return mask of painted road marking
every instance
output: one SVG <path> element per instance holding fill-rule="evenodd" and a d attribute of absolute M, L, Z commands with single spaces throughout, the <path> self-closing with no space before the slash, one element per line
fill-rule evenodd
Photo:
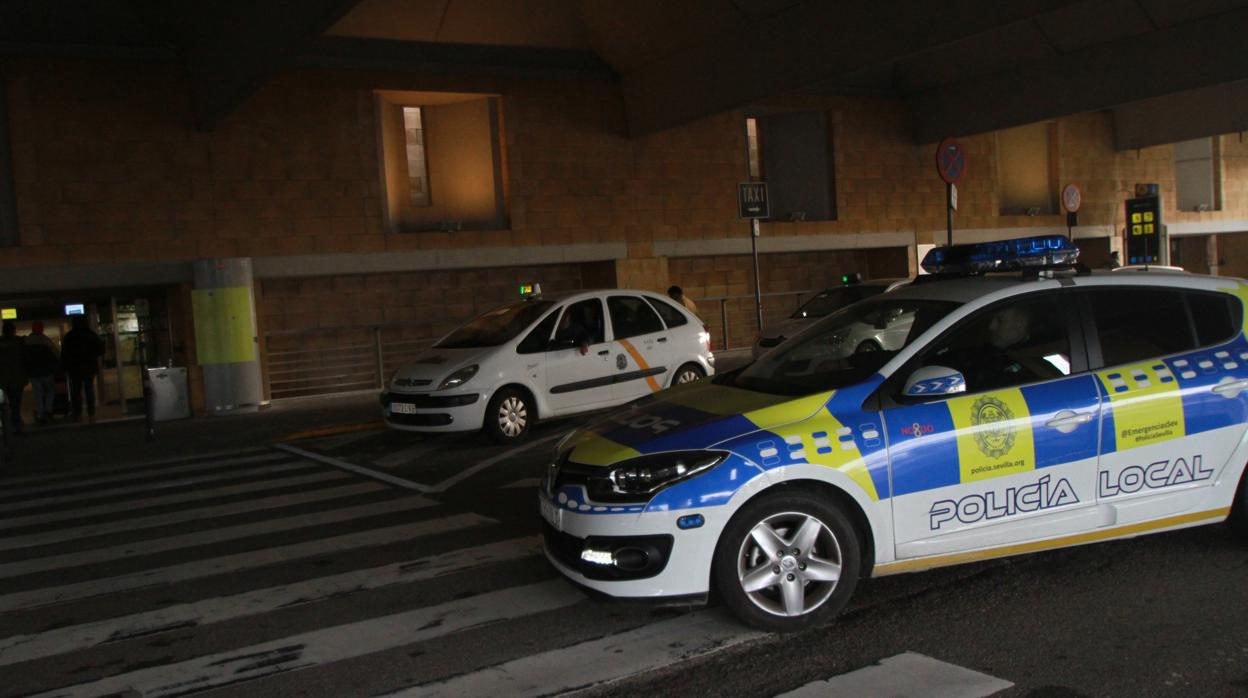
<path fill-rule="evenodd" d="M 18 510 L 27 511 L 32 508 L 43 508 L 54 505 L 73 503 L 105 497 L 133 494 L 142 494 L 180 487 L 255 476 L 275 476 L 295 470 L 309 468 L 309 463 L 295 460 L 289 462 L 244 470 L 232 470 L 228 472 L 166 480 L 155 479 L 136 485 L 97 490 L 58 497 L 43 498 L 36 501 L 29 502 L 30 506 Z M 202 490 L 198 493 L 203 496 Z"/>
<path fill-rule="evenodd" d="M 278 481 L 268 480 L 218 488 L 208 491 L 198 490 L 144 499 L 129 510 L 191 502 L 199 502 L 210 497 L 230 496 L 260 491 L 267 491 L 325 482 L 354 480 L 350 476 L 338 471 L 331 471 L 290 478 Z M 81 508 L 74 508 L 6 519 L 0 518 L 0 537 L 15 535 L 2 533 L 4 529 L 46 525 L 64 521 L 84 519 L 103 514 L 121 515 L 127 512 L 120 511 L 116 502 Z"/>
<path fill-rule="evenodd" d="M 151 470 L 161 466 L 194 462 L 207 463 L 218 461 L 226 462 L 251 455 L 272 454 L 270 448 L 254 448 L 234 449 L 209 453 L 159 459 L 103 468 L 78 468 L 70 470 L 58 470 L 54 472 L 43 472 L 11 477 L 6 476 L 4 483 L 6 487 L 16 485 L 20 486 L 41 484 L 55 481 L 66 482 L 77 482 L 76 476 L 86 477 Z"/>
<path fill-rule="evenodd" d="M 401 487 L 428 494 L 444 492 L 460 482 L 496 464 L 523 452 L 562 437 L 564 433 L 556 433 L 505 451 L 462 471 L 454 476 L 434 485 L 423 484 L 354 464 L 345 460 L 324 455 L 286 444 L 280 444 L 275 447 L 289 453 Z"/>
<path fill-rule="evenodd" d="M 407 541 L 417 537 L 439 535 L 462 529 L 496 523 L 476 514 L 461 514 L 449 517 L 337 536 L 311 541 L 194 561 L 117 576 L 5 594 L 0 595 L 0 613 L 35 608 L 121 592 L 186 581 L 214 575 L 225 574 L 338 552 Z"/>
<path fill-rule="evenodd" d="M 502 486 L 498 489 L 526 489 L 539 487 L 542 481 L 542 478 L 525 478 Z"/>
<path fill-rule="evenodd" d="M 347 522 L 374 516 L 413 511 L 437 505 L 434 501 L 411 495 L 406 495 L 393 500 L 366 504 L 288 517 L 200 531 L 179 536 L 172 536 L 132 542 L 116 546 L 77 551 L 70 553 L 9 562 L 0 565 L 0 579 L 121 560 L 164 552 L 189 549 L 198 546 L 235 541 L 280 532 L 301 530 Z"/>
<path fill-rule="evenodd" d="M 368 569 L 360 570 L 222 597 L 171 606 L 157 610 L 31 634 L 0 639 L 0 666 L 68 653 L 134 637 L 145 637 L 169 631 L 259 615 L 277 610 L 400 584 L 412 583 L 491 564 L 540 555 L 540 540 L 534 537 L 509 540 Z"/>
<path fill-rule="evenodd" d="M 9 487 L 7 482 L 3 491 L 5 500 L 12 499 L 27 499 L 41 494 L 61 492 L 68 488 L 79 488 L 89 486 L 97 486 L 120 482 L 133 483 L 137 480 L 146 477 L 152 480 L 161 479 L 170 476 L 229 467 L 283 460 L 288 458 L 284 453 L 268 452 L 263 454 L 229 461 L 208 461 L 165 468 L 152 472 L 136 472 L 132 470 L 117 474 L 111 474 L 93 478 L 75 479 L 36 487 L 18 488 Z M 243 472 L 249 471 L 239 468 Z"/>
<path fill-rule="evenodd" d="M 171 513 L 94 523 L 86 526 L 60 529 L 14 537 L 0 538 L 0 550 L 12 550 L 61 543 L 99 536 L 152 528 L 162 528 L 176 524 L 203 521 L 229 516 L 320 502 L 389 490 L 384 485 L 373 482 L 358 482 L 342 486 L 246 500 L 234 503 L 179 510 Z M 208 492 L 203 496 L 212 496 L 214 492 Z"/>
<path fill-rule="evenodd" d="M 584 596 L 561 579 L 482 594 L 433 606 L 348 624 L 321 629 L 256 645 L 167 665 L 151 667 L 39 694 L 43 696 L 95 696 L 133 692 L 146 697 L 182 695 L 191 690 L 198 691 L 358 657 L 440 637 L 475 626 L 523 617 L 570 606 L 584 600 Z"/>
<path fill-rule="evenodd" d="M 427 438 L 409 446 L 389 453 L 372 461 L 374 465 L 385 468 L 391 468 L 408 464 L 425 454 L 454 444 L 454 442 L 435 438 Z"/>
<path fill-rule="evenodd" d="M 767 635 L 763 633 L 748 630 L 721 609 L 709 609 L 692 613 L 600 639 L 525 657 L 439 682 L 413 687 L 386 695 L 416 698 L 475 696 L 545 696 L 616 681 L 696 657 L 705 656 Z"/>
<path fill-rule="evenodd" d="M 884 660 L 880 663 L 826 680 L 809 683 L 793 691 L 782 694 L 776 698 L 856 698 L 860 696 L 888 696 L 892 698 L 983 698 L 1012 687 L 1013 683 L 978 672 L 934 659 L 917 653 L 908 652 Z"/>

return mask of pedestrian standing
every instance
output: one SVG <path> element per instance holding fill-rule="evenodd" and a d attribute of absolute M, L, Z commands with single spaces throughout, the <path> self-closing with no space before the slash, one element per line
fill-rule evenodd
<path fill-rule="evenodd" d="M 84 316 L 77 315 L 73 317 L 71 330 L 66 334 L 62 342 L 61 362 L 69 378 L 70 390 L 71 414 L 76 421 L 81 419 L 84 407 L 89 419 L 94 421 L 96 403 L 95 386 L 95 377 L 98 373 L 99 359 L 104 355 L 104 344 L 98 335 L 89 328 Z"/>
<path fill-rule="evenodd" d="M 21 403 L 28 377 L 26 365 L 26 353 L 23 339 L 16 334 L 16 325 L 11 321 L 5 321 L 0 328 L 0 388 L 5 392 L 9 405 L 11 430 L 16 434 L 22 433 Z"/>
<path fill-rule="evenodd" d="M 674 285 L 668 288 L 668 296 L 675 301 L 682 304 L 687 309 L 697 317 L 701 317 L 698 312 L 696 303 L 690 298 L 684 294 L 683 289 L 679 286 Z"/>
<path fill-rule="evenodd" d="M 32 325 L 31 333 L 24 338 L 26 353 L 26 364 L 28 376 L 32 386 L 35 402 L 35 424 L 45 424 L 51 421 L 56 393 L 55 375 L 60 362 L 59 352 L 54 342 L 44 334 L 44 323 L 36 320 Z"/>

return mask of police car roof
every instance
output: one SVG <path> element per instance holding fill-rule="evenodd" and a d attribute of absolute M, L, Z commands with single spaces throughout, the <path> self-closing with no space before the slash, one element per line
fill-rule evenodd
<path fill-rule="evenodd" d="M 1068 273 L 1055 278 L 1022 274 L 1018 272 L 963 276 L 951 275 L 947 278 L 935 278 L 897 288 L 889 293 L 889 298 L 906 298 L 949 301 L 963 303 L 1003 290 L 1035 285 L 1052 286 L 1060 279 L 1078 286 L 1136 286 L 1181 287 L 1211 290 L 1225 289 L 1238 283 L 1248 283 L 1234 277 L 1210 276 L 1183 271 L 1150 269 L 1149 271 L 1137 270 L 1099 270 L 1079 275 Z"/>

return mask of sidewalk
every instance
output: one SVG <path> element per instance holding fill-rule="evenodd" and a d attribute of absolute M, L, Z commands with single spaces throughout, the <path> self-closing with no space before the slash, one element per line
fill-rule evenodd
<path fill-rule="evenodd" d="M 43 429 L 28 425 L 25 435 L 15 437 L 14 458 L 3 475 L 22 475 L 120 463 L 132 464 L 263 446 L 303 432 L 329 428 L 347 429 L 382 428 L 376 392 L 284 401 L 256 411 L 197 417 L 183 420 L 156 423 L 154 441 L 145 440 L 145 421 L 137 419 L 59 426 Z"/>
<path fill-rule="evenodd" d="M 88 424 L 61 425 L 45 428 L 27 426 L 25 436 L 15 437 L 14 457 L 0 477 L 32 474 L 115 464 L 134 464 L 258 447 L 281 441 L 312 436 L 320 430 L 325 434 L 362 429 L 383 429 L 376 393 L 370 392 L 281 401 L 255 412 L 243 412 L 156 423 L 154 441 L 145 440 L 145 423 L 141 418 Z M 749 362 L 749 348 L 716 352 L 717 368 L 721 373 Z"/>

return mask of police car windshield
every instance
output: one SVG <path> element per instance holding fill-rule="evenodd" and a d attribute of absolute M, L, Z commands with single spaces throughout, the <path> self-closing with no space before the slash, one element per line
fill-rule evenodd
<path fill-rule="evenodd" d="M 514 338 L 542 316 L 555 302 L 548 300 L 527 300 L 517 302 L 494 309 L 483 314 L 466 323 L 438 342 L 435 346 L 439 348 L 478 348 L 498 346 Z"/>
<path fill-rule="evenodd" d="M 753 391 L 787 395 L 801 395 L 844 387 L 859 382 L 878 370 L 899 351 L 959 305 L 955 302 L 878 297 L 849 306 L 825 318 L 764 355 L 732 380 L 734 386 Z"/>

